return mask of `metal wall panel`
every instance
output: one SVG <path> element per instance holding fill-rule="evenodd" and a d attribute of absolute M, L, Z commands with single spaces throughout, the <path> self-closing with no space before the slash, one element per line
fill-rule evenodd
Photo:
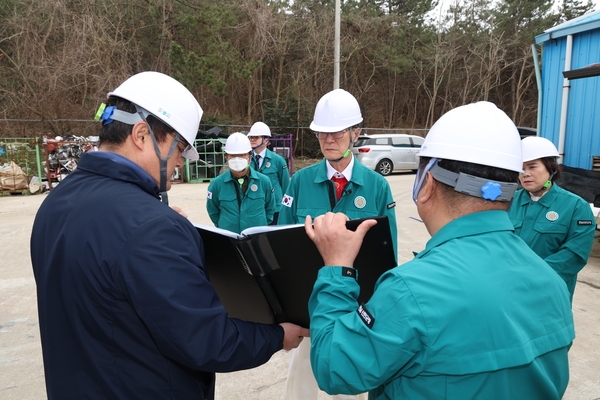
<path fill-rule="evenodd" d="M 587 169 L 592 169 L 592 157 L 600 155 L 600 77 L 569 80 L 570 85 L 565 142 L 565 149 L 564 164 L 571 167 Z M 566 46 L 566 36 L 559 39 L 550 40 L 544 43 L 542 58 L 542 102 L 540 136 L 550 139 L 554 144 L 558 146 L 560 124 L 560 118 L 564 79 L 562 73 L 564 69 Z M 600 29 L 578 33 L 573 36 L 573 47 L 571 69 L 579 69 L 595 63 L 600 63 Z"/>

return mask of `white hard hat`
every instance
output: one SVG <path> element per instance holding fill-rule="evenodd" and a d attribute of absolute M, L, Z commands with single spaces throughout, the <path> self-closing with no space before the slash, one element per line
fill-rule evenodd
<path fill-rule="evenodd" d="M 264 122 L 260 122 L 260 121 L 253 124 L 247 136 L 266 136 L 271 137 L 271 134 L 270 129 Z"/>
<path fill-rule="evenodd" d="M 310 125 L 311 130 L 317 132 L 336 132 L 356 125 L 363 121 L 359 105 L 355 97 L 348 92 L 342 89 L 336 89 L 324 95 L 319 101 L 316 106 L 313 120 Z"/>
<path fill-rule="evenodd" d="M 189 90 L 176 80 L 169 76 L 158 72 L 148 71 L 131 76 L 113 91 L 108 93 L 107 97 L 114 95 L 127 100 L 143 108 L 157 118 L 171 127 L 181 135 L 193 147 L 181 155 L 191 160 L 198 160 L 198 154 L 193 145 L 196 137 L 203 112 L 197 101 Z"/>
<path fill-rule="evenodd" d="M 521 141 L 522 145 L 522 150 L 523 162 L 526 162 L 542 158 L 549 157 L 559 157 L 558 151 L 552 142 L 546 138 L 530 136 L 525 138 Z"/>
<path fill-rule="evenodd" d="M 458 107 L 444 114 L 432 127 L 428 133 L 422 146 L 419 156 L 459 161 L 500 168 L 512 171 L 522 172 L 521 144 L 520 136 L 515 125 L 509 117 L 492 103 L 483 101 Z"/>
<path fill-rule="evenodd" d="M 252 149 L 250 142 L 247 136 L 239 132 L 237 132 L 232 134 L 227 138 L 224 151 L 228 154 L 244 154 L 249 153 Z"/>

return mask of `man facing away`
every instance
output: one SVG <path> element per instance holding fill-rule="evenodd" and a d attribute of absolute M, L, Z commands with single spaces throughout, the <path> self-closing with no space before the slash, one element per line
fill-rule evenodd
<path fill-rule="evenodd" d="M 427 135 L 420 154 L 420 164 L 413 192 L 419 214 L 432 237 L 415 259 L 382 275 L 370 300 L 365 304 L 357 304 L 358 286 L 352 265 L 365 233 L 376 221 L 364 221 L 355 233 L 345 229 L 345 215 L 329 213 L 313 220 L 307 217 L 305 226 L 308 234 L 316 244 L 327 266 L 320 270 L 309 303 L 312 342 L 311 355 L 312 368 L 320 387 L 329 393 L 358 393 L 369 390 L 369 399 L 511 399 L 546 400 L 562 398 L 569 379 L 568 350 L 575 335 L 567 288 L 559 276 L 516 235 L 507 213 L 522 165 L 520 137 L 512 121 L 492 103 L 480 102 L 453 109 L 439 119 Z"/>
<path fill-rule="evenodd" d="M 97 113 L 102 122 L 99 151 L 83 154 L 76 170 L 48 195 L 36 215 L 31 238 L 31 258 L 37 286 L 39 320 L 48 399 L 108 398 L 113 399 L 214 399 L 215 372 L 225 372 L 255 367 L 265 362 L 278 350 L 295 348 L 309 331 L 292 324 L 264 325 L 229 318 L 205 273 L 203 244 L 193 225 L 166 204 L 169 178 L 185 158 L 198 159 L 198 154 L 192 146 L 203 111 L 192 94 L 172 77 L 156 72 L 143 72 L 129 78 L 108 95 L 107 106 Z"/>
<path fill-rule="evenodd" d="M 278 221 L 278 216 L 282 206 L 281 202 L 283 195 L 287 188 L 290 180 L 288 165 L 285 159 L 267 148 L 270 142 L 271 132 L 269 127 L 264 123 L 259 121 L 253 124 L 248 134 L 248 138 L 252 147 L 252 154 L 251 167 L 255 170 L 269 177 L 273 186 L 276 205 L 276 209 L 271 224 L 276 225 Z"/>
<path fill-rule="evenodd" d="M 310 128 L 316 135 L 324 158 L 320 163 L 304 168 L 294 174 L 283 198 L 278 224 L 288 224 L 303 223 L 307 216 L 318 216 L 330 211 L 342 212 L 352 219 L 380 216 L 387 216 L 389 220 L 395 258 L 397 258 L 397 232 L 395 212 L 395 205 L 389 185 L 385 178 L 359 163 L 350 150 L 360 134 L 360 125 L 363 120 L 358 102 L 351 94 L 344 90 L 338 89 L 324 95 L 318 102 Z M 309 355 L 309 340 L 303 345 L 291 352 L 286 392 L 286 400 L 311 400 L 317 398 L 319 391 L 310 368 Z M 338 399 L 354 399 L 355 397 L 339 396 Z"/>

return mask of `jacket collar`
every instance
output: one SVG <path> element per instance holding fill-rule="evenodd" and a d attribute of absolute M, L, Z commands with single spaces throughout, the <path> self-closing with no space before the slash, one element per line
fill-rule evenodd
<path fill-rule="evenodd" d="M 484 211 L 468 214 L 450 222 L 444 226 L 428 241 L 425 249 L 418 254 L 416 258 L 421 258 L 435 248 L 443 244 L 447 241 L 463 237 L 471 236 L 493 232 L 504 231 L 514 231 L 514 228 L 510 220 L 506 211 L 496 210 Z"/>
<path fill-rule="evenodd" d="M 250 173 L 249 174 L 248 176 L 249 180 L 257 180 L 258 178 L 257 172 L 258 174 L 258 172 L 251 168 L 249 168 Z M 234 179 L 230 171 L 228 169 L 228 171 L 224 173 L 226 175 L 224 179 L 224 182 L 227 182 L 235 180 Z"/>
<path fill-rule="evenodd" d="M 556 183 L 553 183 L 548 192 L 543 195 L 537 202 L 539 204 L 547 208 L 553 203 L 556 198 L 559 189 Z M 519 205 L 524 206 L 533 202 L 528 192 L 523 188 L 523 195 L 521 199 Z"/>
<path fill-rule="evenodd" d="M 127 158 L 115 153 L 99 151 L 87 152 L 81 155 L 77 168 L 92 174 L 105 176 L 112 179 L 120 180 L 132 183 L 138 186 L 143 190 L 157 197 L 158 197 L 159 189 L 153 178 L 137 164 Z"/>
<path fill-rule="evenodd" d="M 354 164 L 352 168 L 352 175 L 349 181 L 356 185 L 363 186 L 365 181 L 365 168 L 354 158 Z M 329 180 L 326 159 L 323 159 L 317 166 L 317 173 L 314 182 L 319 183 L 325 182 Z M 351 156 L 354 157 L 354 155 Z"/>

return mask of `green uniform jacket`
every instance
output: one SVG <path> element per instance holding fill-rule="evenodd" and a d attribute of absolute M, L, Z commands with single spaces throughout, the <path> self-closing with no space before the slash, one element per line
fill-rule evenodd
<path fill-rule="evenodd" d="M 567 290 L 561 279 L 515 233 L 506 211 L 486 211 L 466 215 L 450 222 L 436 233 L 414 260 L 387 272 L 379 279 L 373 295 L 366 305 L 357 304 L 359 286 L 346 267 L 325 267 L 320 270 L 309 304 L 311 323 L 311 365 L 319 386 L 328 393 L 358 393 L 370 390 L 369 399 L 408 399 L 412 400 L 455 399 L 516 399 L 541 400 L 560 399 L 566 389 L 569 376 L 567 350 L 574 337 L 573 319 Z"/>
<path fill-rule="evenodd" d="M 272 185 L 268 177 L 260 173 L 250 169 L 250 180 L 245 194 L 241 193 L 240 186 L 236 179 L 234 179 L 229 171 L 220 175 L 209 184 L 206 206 L 209 216 L 216 227 L 239 233 L 245 229 L 251 227 L 268 225 L 272 221 L 275 208 L 275 202 Z"/>
<path fill-rule="evenodd" d="M 256 161 L 253 154 L 251 165 L 252 168 L 267 176 L 271 181 L 274 191 L 274 195 L 276 206 L 276 212 L 280 212 L 282 206 L 281 201 L 283 196 L 288 186 L 290 179 L 288 166 L 286 160 L 281 156 L 266 148 L 265 156 L 262 162 L 261 168 L 257 168 Z"/>
<path fill-rule="evenodd" d="M 384 177 L 362 165 L 355 158 L 351 180 L 347 185 L 339 201 L 336 202 L 335 195 L 334 183 L 327 178 L 327 168 L 325 158 L 322 161 L 316 164 L 302 169 L 293 175 L 282 201 L 283 206 L 280 212 L 278 224 L 291 224 L 304 223 L 305 218 L 309 215 L 313 218 L 329 212 L 342 212 L 352 219 L 366 218 L 376 216 L 387 216 L 389 220 L 395 256 L 397 260 L 397 231 L 395 211 L 395 204 L 388 182 Z"/>
<path fill-rule="evenodd" d="M 572 299 L 575 288 L 578 272 L 586 265 L 593 243 L 596 224 L 590 206 L 580 197 L 553 184 L 547 193 L 537 201 L 532 201 L 527 190 L 521 189 L 516 193 L 509 210 L 509 216 L 515 228 L 515 232 L 542 258 L 555 270 L 566 283 Z"/>

